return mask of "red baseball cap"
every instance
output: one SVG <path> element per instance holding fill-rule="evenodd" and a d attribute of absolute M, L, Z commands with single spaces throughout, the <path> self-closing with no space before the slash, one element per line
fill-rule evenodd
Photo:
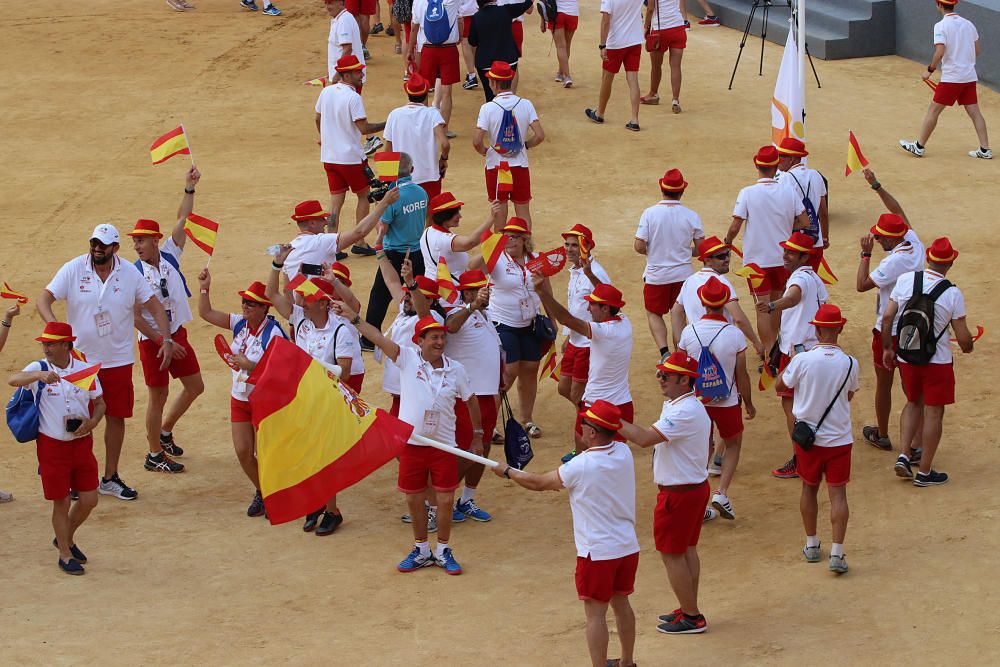
<path fill-rule="evenodd" d="M 605 283 L 601 283 L 594 287 L 593 291 L 583 298 L 590 302 L 605 305 L 616 308 L 622 308 L 625 304 L 621 291 L 609 284 Z"/>
<path fill-rule="evenodd" d="M 669 373 L 683 375 L 689 377 L 696 378 L 700 375 L 697 370 L 698 366 L 697 361 L 680 351 L 676 351 L 656 366 L 657 370 Z"/>

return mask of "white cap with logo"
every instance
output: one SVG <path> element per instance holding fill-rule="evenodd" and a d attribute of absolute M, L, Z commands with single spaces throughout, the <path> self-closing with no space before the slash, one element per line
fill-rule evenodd
<path fill-rule="evenodd" d="M 120 243 L 120 236 L 118 231 L 113 225 L 107 224 L 98 224 L 95 228 L 90 239 L 98 239 L 102 244 L 107 245 L 116 244 Z"/>

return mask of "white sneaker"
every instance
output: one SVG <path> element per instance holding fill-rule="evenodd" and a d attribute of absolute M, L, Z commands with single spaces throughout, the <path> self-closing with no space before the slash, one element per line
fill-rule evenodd
<path fill-rule="evenodd" d="M 992 159 L 993 154 L 991 149 L 986 149 L 984 152 L 981 148 L 974 151 L 970 151 L 968 154 L 970 157 L 984 159 Z"/>
<path fill-rule="evenodd" d="M 908 141 L 902 139 L 898 141 L 901 148 L 906 151 L 917 157 L 924 157 L 925 149 L 918 146 L 916 141 Z"/>
<path fill-rule="evenodd" d="M 735 516 L 734 511 L 728 496 L 720 493 L 716 493 L 712 496 L 711 503 L 713 508 L 718 511 L 723 518 L 729 520 L 734 520 Z"/>
<path fill-rule="evenodd" d="M 719 511 L 711 507 L 706 507 L 703 519 L 703 523 L 706 523 L 715 519 L 719 517 L 720 515 Z"/>
<path fill-rule="evenodd" d="M 371 155 L 383 146 L 385 144 L 380 137 L 373 135 L 367 139 L 364 146 L 365 155 Z"/>
<path fill-rule="evenodd" d="M 843 574 L 848 572 L 849 570 L 845 555 L 837 556 L 832 554 L 829 559 L 829 570 L 838 574 Z"/>
<path fill-rule="evenodd" d="M 572 88 L 573 86 L 573 81 L 571 77 L 570 76 L 566 76 L 563 80 L 563 87 L 566 88 Z"/>
<path fill-rule="evenodd" d="M 554 81 L 557 82 L 561 83 L 565 80 L 562 74 L 557 72 L 554 77 Z"/>
<path fill-rule="evenodd" d="M 720 476 L 722 472 L 722 465 L 723 457 L 717 454 L 714 454 L 710 463 L 708 464 L 707 469 L 709 474 L 715 476 Z"/>
<path fill-rule="evenodd" d="M 436 533 L 438 528 L 437 523 L 437 511 L 435 507 L 427 506 L 428 520 L 428 533 Z"/>
<path fill-rule="evenodd" d="M 122 500 L 135 500 L 138 495 L 137 491 L 126 484 L 124 482 L 116 472 L 109 480 L 105 481 L 101 479 L 98 490 L 100 495 L 110 495 Z"/>

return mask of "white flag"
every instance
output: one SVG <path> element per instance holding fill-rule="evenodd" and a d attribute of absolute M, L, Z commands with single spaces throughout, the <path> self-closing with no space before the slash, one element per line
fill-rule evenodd
<path fill-rule="evenodd" d="M 771 105 L 772 127 L 772 141 L 777 146 L 785 137 L 793 137 L 805 142 L 803 96 L 799 81 L 799 60 L 792 28 L 790 24 L 789 32 L 777 78 Z"/>

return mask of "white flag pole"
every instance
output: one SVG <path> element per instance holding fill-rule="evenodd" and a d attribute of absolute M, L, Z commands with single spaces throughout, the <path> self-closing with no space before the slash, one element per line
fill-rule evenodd
<path fill-rule="evenodd" d="M 491 468 L 507 464 L 492 460 L 440 442 L 418 435 L 411 435 L 410 440 L 423 445 L 430 446 Z"/>
<path fill-rule="evenodd" d="M 798 85 L 801 91 L 801 95 L 803 114 L 802 123 L 804 128 L 804 120 L 806 105 L 806 87 L 805 83 L 806 79 L 806 51 L 805 10 L 806 0 L 797 0 L 798 9 L 797 14 L 798 27 L 797 43 L 798 57 Z M 802 139 L 806 138 L 805 132 Z"/>

